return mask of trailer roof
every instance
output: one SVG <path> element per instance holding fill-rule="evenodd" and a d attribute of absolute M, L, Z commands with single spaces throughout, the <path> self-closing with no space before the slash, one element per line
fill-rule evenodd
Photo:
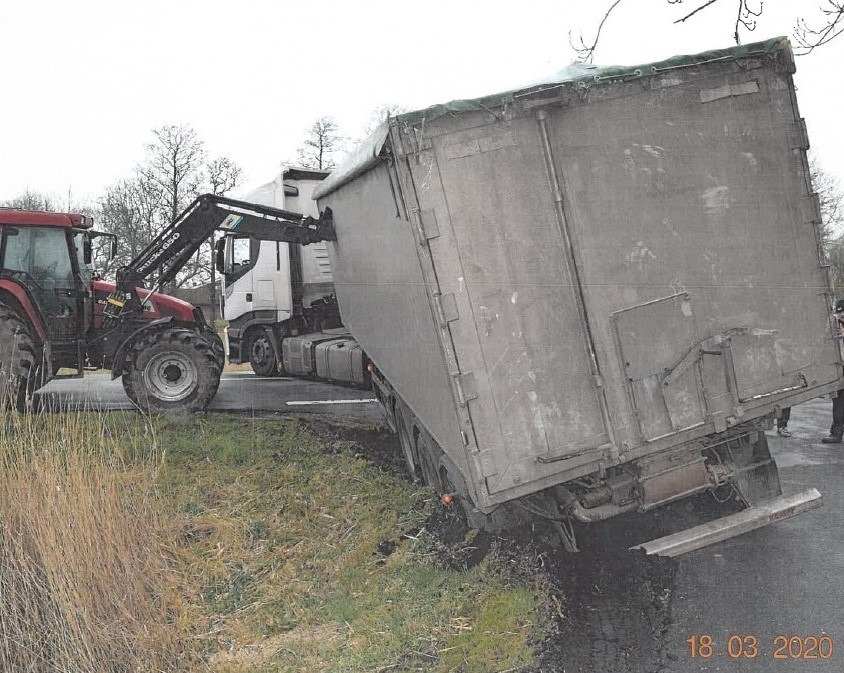
<path fill-rule="evenodd" d="M 529 82 L 515 89 L 472 99 L 460 99 L 397 115 L 394 121 L 411 125 L 433 120 L 448 114 L 457 114 L 501 107 L 522 96 L 562 86 L 584 89 L 621 80 L 626 81 L 656 75 L 668 70 L 719 61 L 725 61 L 776 53 L 791 48 L 787 37 L 777 37 L 768 40 L 724 49 L 712 50 L 691 55 L 679 55 L 663 60 L 645 64 L 622 66 L 615 65 L 605 66 L 575 63 L 540 81 Z M 382 151 L 388 135 L 389 125 L 386 121 L 320 184 L 313 194 L 314 199 L 322 198 L 369 169 L 382 158 Z"/>

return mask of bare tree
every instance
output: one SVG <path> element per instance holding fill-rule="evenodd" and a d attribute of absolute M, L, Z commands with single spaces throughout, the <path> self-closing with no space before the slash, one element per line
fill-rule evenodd
<path fill-rule="evenodd" d="M 406 107 L 396 103 L 386 103 L 378 106 L 371 112 L 367 125 L 364 130 L 364 137 L 370 136 L 378 126 L 389 118 L 407 112 Z"/>
<path fill-rule="evenodd" d="M 298 161 L 301 166 L 321 170 L 330 170 L 336 166 L 335 155 L 341 151 L 343 140 L 339 133 L 339 127 L 332 117 L 320 117 L 309 128 L 302 147 L 298 151 Z"/>
<path fill-rule="evenodd" d="M 204 144 L 193 129 L 187 126 L 167 125 L 153 131 L 157 141 L 147 145 L 148 160 L 138 168 L 139 174 L 161 194 L 161 205 L 170 221 L 174 220 L 182 211 L 198 194 L 203 182 L 203 169 L 205 162 Z"/>
<path fill-rule="evenodd" d="M 813 188 L 819 197 L 821 221 L 820 232 L 826 258 L 830 268 L 834 288 L 837 296 L 844 296 L 844 195 L 838 178 L 825 172 L 815 157 L 811 154 L 809 164 Z"/>
<path fill-rule="evenodd" d="M 234 189 L 238 185 L 241 174 L 241 169 L 232 161 L 225 157 L 218 157 L 207 163 L 207 182 L 210 193 L 217 195 L 223 195 Z"/>
<path fill-rule="evenodd" d="M 26 189 L 23 193 L 12 199 L 5 201 L 2 205 L 6 207 L 25 210 L 46 211 L 52 211 L 56 209 L 57 205 L 54 199 L 45 193 L 30 190 Z"/>
<path fill-rule="evenodd" d="M 116 257 L 109 263 L 101 265 L 104 273 L 127 264 L 145 248 L 161 228 L 161 202 L 160 193 L 139 173 L 132 178 L 126 179 L 109 186 L 100 200 L 99 209 L 99 228 L 116 235 L 118 244 Z"/>
<path fill-rule="evenodd" d="M 829 245 L 844 234 L 844 195 L 838 178 L 826 172 L 814 155 L 810 154 L 809 161 L 809 167 L 814 191 L 818 194 L 821 214 L 821 236 L 825 245 Z"/>
<path fill-rule="evenodd" d="M 207 161 L 203 142 L 190 126 L 168 125 L 153 131 L 156 140 L 147 146 L 147 158 L 136 168 L 133 176 L 109 187 L 100 202 L 100 218 L 104 229 L 118 236 L 118 254 L 115 267 L 127 263 L 141 252 L 160 231 L 178 217 L 196 196 L 205 192 L 224 194 L 236 188 L 242 171 L 234 162 L 224 156 Z M 210 246 L 204 246 L 178 276 L 175 285 L 195 287 L 208 283 L 213 277 L 213 241 Z M 216 293 L 212 286 L 212 307 L 215 300 Z"/>
<path fill-rule="evenodd" d="M 837 37 L 844 29 L 844 0 L 825 0 L 826 4 L 818 8 L 824 18 L 818 25 L 812 25 L 803 18 L 798 18 L 794 31 L 795 40 L 798 46 L 797 54 L 805 54 Z M 675 20 L 675 24 L 686 22 L 713 5 L 722 5 L 732 3 L 735 10 L 735 21 L 732 27 L 732 37 L 736 44 L 741 44 L 741 35 L 743 31 L 752 32 L 756 29 L 758 19 L 762 16 L 764 0 L 696 0 L 685 5 L 682 15 Z M 599 42 L 602 29 L 614 11 L 625 0 L 614 0 L 604 14 L 593 39 L 588 41 L 581 35 L 576 42 L 569 36 L 570 42 L 580 61 L 591 63 Z M 666 0 L 668 5 L 683 5 L 685 0 Z M 694 9 L 687 9 L 694 4 Z"/>
<path fill-rule="evenodd" d="M 800 47 L 798 53 L 802 55 L 809 53 L 814 49 L 827 43 L 844 32 L 844 0 L 826 0 L 826 4 L 820 7 L 820 12 L 824 18 L 817 27 L 812 27 L 805 19 L 799 18 L 794 32 L 796 41 Z"/>

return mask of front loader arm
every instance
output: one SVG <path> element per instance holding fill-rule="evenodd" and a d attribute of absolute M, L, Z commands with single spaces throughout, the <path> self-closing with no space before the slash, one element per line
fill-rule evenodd
<path fill-rule="evenodd" d="M 206 240 L 219 230 L 247 235 L 262 239 L 302 244 L 336 240 L 331 210 L 327 207 L 318 219 L 287 211 L 210 194 L 205 194 L 197 198 L 132 261 L 117 271 L 116 290 L 108 302 L 105 314 L 112 319 L 139 312 L 142 305 L 135 288 L 144 287 L 154 272 L 160 270 L 154 284 L 153 291 L 172 281 Z"/>
<path fill-rule="evenodd" d="M 195 199 L 172 224 L 167 227 L 126 267 L 128 275 L 145 280 L 157 269 L 162 269 L 156 283 L 161 285 L 171 282 L 205 241 L 217 230 L 233 231 L 263 239 L 297 243 L 305 245 L 326 240 L 336 240 L 330 208 L 325 210 L 318 220 L 297 213 L 214 195 L 206 194 Z"/>

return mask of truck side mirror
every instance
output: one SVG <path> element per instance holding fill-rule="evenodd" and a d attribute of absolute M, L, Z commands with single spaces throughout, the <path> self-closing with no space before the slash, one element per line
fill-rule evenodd
<path fill-rule="evenodd" d="M 93 249 L 92 242 L 90 237 L 86 236 L 83 243 L 83 260 L 86 265 L 91 265 L 93 258 Z"/>
<path fill-rule="evenodd" d="M 215 242 L 215 267 L 218 272 L 222 274 L 224 273 L 224 259 L 226 238 L 224 237 Z"/>

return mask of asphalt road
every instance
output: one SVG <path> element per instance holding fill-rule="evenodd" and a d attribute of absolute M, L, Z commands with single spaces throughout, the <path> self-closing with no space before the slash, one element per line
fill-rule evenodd
<path fill-rule="evenodd" d="M 816 486 L 824 498 L 823 507 L 679 558 L 670 621 L 664 642 L 668 673 L 688 673 L 692 671 L 736 671 L 744 673 L 844 671 L 844 543 L 842 533 L 844 498 L 844 446 L 819 443 L 831 424 L 831 402 L 821 398 L 793 408 L 789 427 L 794 436 L 784 439 L 769 431 L 769 445 L 778 465 L 785 495 Z M 711 636 L 714 644 L 712 657 L 691 656 L 692 635 L 699 646 L 701 636 Z M 831 637 L 835 649 L 827 660 L 826 640 L 822 651 L 814 645 L 824 636 Z"/>
<path fill-rule="evenodd" d="M 252 372 L 225 372 L 222 377 L 218 391 L 209 408 L 214 411 L 253 412 L 257 414 L 276 412 L 318 413 L 373 422 L 384 422 L 384 417 L 370 391 L 306 380 L 285 378 L 264 378 L 255 376 Z M 82 379 L 54 380 L 36 393 L 53 408 L 86 408 L 100 410 L 134 409 L 124 391 L 120 379 L 112 381 L 108 374 L 88 374 Z"/>

